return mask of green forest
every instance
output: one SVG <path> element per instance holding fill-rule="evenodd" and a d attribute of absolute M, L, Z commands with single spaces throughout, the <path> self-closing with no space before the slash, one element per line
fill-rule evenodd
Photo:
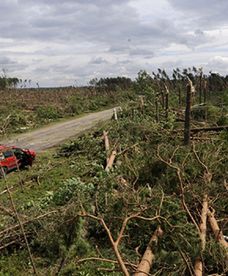
<path fill-rule="evenodd" d="M 205 74 L 202 69 L 193 67 L 182 70 L 177 68 L 169 75 L 165 70 L 159 69 L 151 74 L 141 70 L 134 81 L 123 77 L 113 78 L 93 79 L 85 88 L 27 89 L 4 88 L 0 92 L 0 117 L 3 123 L 0 129 L 0 135 L 4 137 L 62 119 L 85 113 L 118 106 L 117 113 L 110 121 L 98 124 L 95 128 L 56 147 L 39 154 L 32 168 L 14 172 L 0 179 L 0 275 L 53 275 L 104 276 L 133 275 L 137 276 L 154 275 L 227 275 L 228 269 L 228 101 L 228 78 L 212 72 Z M 10 108 L 5 108 L 10 99 Z"/>

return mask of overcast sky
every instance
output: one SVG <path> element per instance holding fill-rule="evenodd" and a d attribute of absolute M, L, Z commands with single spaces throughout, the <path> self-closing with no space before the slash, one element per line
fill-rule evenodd
<path fill-rule="evenodd" d="M 144 69 L 150 72 L 159 67 L 169 70 L 175 67 L 203 66 L 205 71 L 211 70 L 224 74 L 228 74 L 228 0 L 0 0 L 0 69 L 6 69 L 8 76 L 16 76 L 23 79 L 31 79 L 33 83 L 39 82 L 40 86 L 58 86 L 87 84 L 89 80 L 95 77 L 126 76 L 135 78 L 139 70 Z"/>

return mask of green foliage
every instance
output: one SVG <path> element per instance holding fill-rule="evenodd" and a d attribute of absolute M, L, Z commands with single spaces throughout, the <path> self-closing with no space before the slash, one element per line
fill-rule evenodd
<path fill-rule="evenodd" d="M 147 95 L 151 97 L 152 94 L 154 94 L 153 81 L 151 76 L 145 71 L 141 70 L 138 74 L 135 84 L 134 84 L 136 92 L 141 95 Z"/>
<path fill-rule="evenodd" d="M 41 106 L 36 109 L 36 115 L 38 119 L 43 120 L 54 120 L 62 117 L 62 115 L 60 111 L 56 108 L 52 106 Z"/>

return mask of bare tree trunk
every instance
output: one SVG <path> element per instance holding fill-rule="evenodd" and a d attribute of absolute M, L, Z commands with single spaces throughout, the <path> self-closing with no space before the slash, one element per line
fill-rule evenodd
<path fill-rule="evenodd" d="M 115 107 L 113 110 L 114 120 L 116 120 L 117 122 L 118 118 L 117 113 L 117 109 Z"/>
<path fill-rule="evenodd" d="M 155 101 L 156 115 L 156 121 L 158 124 L 159 120 L 159 104 L 158 97 L 156 97 Z"/>
<path fill-rule="evenodd" d="M 211 228 L 214 234 L 217 241 L 226 249 L 228 249 L 228 244 L 225 240 L 221 229 L 219 227 L 216 218 L 215 220 L 214 212 L 212 212 L 208 210 L 208 213 L 207 213 Z M 228 251 L 227 253 L 227 259 L 228 257 Z"/>
<path fill-rule="evenodd" d="M 207 220 L 208 204 L 208 199 L 207 195 L 205 195 L 203 201 L 201 213 L 201 222 L 199 226 L 200 232 L 201 247 L 201 251 L 202 253 L 205 249 L 206 243 L 206 224 Z M 195 269 L 195 275 L 198 276 L 202 276 L 203 274 L 203 264 L 201 258 L 202 257 L 198 257 L 195 262 L 194 271 Z"/>
<path fill-rule="evenodd" d="M 205 195 L 203 201 L 202 209 L 201 214 L 201 222 L 199 226 L 200 230 L 201 247 L 202 251 L 206 250 L 205 249 L 206 243 L 206 228 L 207 228 L 206 224 L 207 220 L 208 206 L 208 197 L 209 196 Z"/>
<path fill-rule="evenodd" d="M 200 257 L 197 257 L 197 260 L 196 258 L 194 268 L 195 276 L 202 276 L 203 274 L 203 266 L 202 261 Z"/>
<path fill-rule="evenodd" d="M 201 69 L 199 79 L 199 104 L 203 103 L 202 102 L 202 75 L 203 73 Z"/>
<path fill-rule="evenodd" d="M 110 145 L 108 136 L 108 132 L 104 131 L 103 132 L 103 136 L 105 144 L 106 158 L 106 164 L 108 164 L 109 156 Z"/>
<path fill-rule="evenodd" d="M 166 119 L 168 119 L 169 113 L 169 90 L 167 86 L 166 85 L 165 83 L 165 91 L 166 89 L 165 98 L 165 115 Z"/>
<path fill-rule="evenodd" d="M 187 90 L 186 101 L 185 118 L 184 135 L 184 145 L 188 145 L 190 144 L 190 140 L 191 124 L 191 110 L 192 100 L 192 96 L 194 89 L 192 82 L 189 78 L 188 80 Z"/>
<path fill-rule="evenodd" d="M 157 245 L 158 241 L 158 238 L 162 236 L 163 234 L 163 232 L 159 225 L 155 231 L 151 238 L 147 247 L 143 255 L 141 262 L 140 262 L 134 275 L 135 276 L 142 276 L 149 275 L 150 270 L 152 265 L 155 258 L 155 256 L 152 250 L 152 247 Z"/>
<path fill-rule="evenodd" d="M 178 85 L 178 101 L 179 107 L 180 109 L 182 105 L 181 94 L 181 87 L 182 86 Z"/>
<path fill-rule="evenodd" d="M 107 171 L 108 172 L 112 167 L 116 157 L 117 152 L 115 151 L 116 150 L 112 151 L 111 155 L 106 166 L 105 171 Z"/>

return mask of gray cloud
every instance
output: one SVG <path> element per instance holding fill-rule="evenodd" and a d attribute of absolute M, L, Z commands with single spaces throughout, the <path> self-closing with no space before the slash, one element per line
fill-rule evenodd
<path fill-rule="evenodd" d="M 8 67 L 8 71 L 18 74 L 20 78 L 33 78 L 40 81 L 46 85 L 52 85 L 56 82 L 60 84 L 72 81 L 76 78 L 85 83 L 90 78 L 108 75 L 118 75 L 122 74 L 133 76 L 141 69 L 149 70 L 162 64 L 168 67 L 175 63 L 182 64 L 195 61 L 206 64 L 216 56 L 224 57 L 224 49 L 221 53 L 221 43 L 225 45 L 227 33 L 220 35 L 225 37 L 216 45 L 210 46 L 217 39 L 209 32 L 217 27 L 225 31 L 223 27 L 227 21 L 226 12 L 228 5 L 228 1 L 202 0 L 162 0 L 169 14 L 164 14 L 164 9 L 160 8 L 158 3 L 146 1 L 122 0 L 54 0 L 0 0 L 0 66 Z M 207 55 L 202 55 L 199 49 L 203 47 Z M 140 13 L 145 4 L 149 7 L 145 10 L 148 14 L 144 15 L 145 9 Z M 152 9 L 156 6 L 156 14 Z M 219 66 L 223 71 L 225 66 Z"/>
<path fill-rule="evenodd" d="M 175 8 L 183 12 L 186 17 L 186 20 L 190 20 L 192 25 L 199 24 L 205 28 L 209 28 L 226 24 L 228 23 L 227 11 L 228 9 L 228 1 L 226 0 L 200 0 L 196 1 L 182 0 L 169 0 L 170 4 Z"/>

